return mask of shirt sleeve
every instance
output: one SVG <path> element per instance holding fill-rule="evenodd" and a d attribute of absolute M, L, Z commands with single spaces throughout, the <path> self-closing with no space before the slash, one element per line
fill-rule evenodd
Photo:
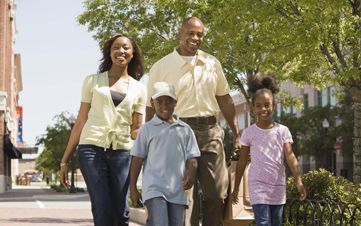
<path fill-rule="evenodd" d="M 293 141 L 292 135 L 288 127 L 284 127 L 283 138 L 283 142 L 286 143 L 291 143 L 292 145 Z"/>
<path fill-rule="evenodd" d="M 200 151 L 197 143 L 196 138 L 193 131 L 189 128 L 187 126 L 189 133 L 187 134 L 189 134 L 187 143 L 186 148 L 186 158 L 187 160 L 192 158 L 199 157 L 200 155 Z"/>
<path fill-rule="evenodd" d="M 250 147 L 250 140 L 249 129 L 246 128 L 242 133 L 240 143 L 241 141 L 241 145 L 244 146 Z"/>
<path fill-rule="evenodd" d="M 138 133 L 135 141 L 134 142 L 130 152 L 131 156 L 135 156 L 143 158 L 147 158 L 146 157 L 148 153 L 148 148 L 147 140 L 148 134 L 146 126 L 143 125 Z"/>
<path fill-rule="evenodd" d="M 140 88 L 138 97 L 134 105 L 134 112 L 140 113 L 143 114 L 145 113 L 146 99 L 147 94 L 146 93 L 146 88 L 142 85 Z"/>
<path fill-rule="evenodd" d="M 153 93 L 153 86 L 157 78 L 156 77 L 157 75 L 156 70 L 157 72 L 156 66 L 157 68 L 156 64 L 154 65 L 153 65 L 149 72 L 148 80 L 147 85 L 147 97 L 146 106 L 151 107 L 151 105 L 150 100 Z"/>
<path fill-rule="evenodd" d="M 92 82 L 92 76 L 87 76 L 84 81 L 83 83 L 81 97 L 81 102 L 90 103 L 91 103 L 92 99 L 92 90 L 91 86 Z"/>
<path fill-rule="evenodd" d="M 221 65 L 219 61 L 217 59 L 216 67 L 216 71 L 218 79 L 217 78 L 216 96 L 223 96 L 230 93 L 230 88 L 227 80 L 225 76 Z"/>

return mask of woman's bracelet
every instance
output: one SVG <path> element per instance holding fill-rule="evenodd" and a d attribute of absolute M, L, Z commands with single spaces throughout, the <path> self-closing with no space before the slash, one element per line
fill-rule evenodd
<path fill-rule="evenodd" d="M 60 164 L 60 168 L 65 167 L 63 166 L 68 166 L 68 163 L 62 162 Z"/>

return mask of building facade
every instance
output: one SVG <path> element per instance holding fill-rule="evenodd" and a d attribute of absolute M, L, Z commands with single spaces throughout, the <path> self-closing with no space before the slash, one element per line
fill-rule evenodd
<path fill-rule="evenodd" d="M 12 182 L 12 177 L 18 173 L 16 171 L 18 162 L 17 159 L 11 159 L 20 153 L 10 153 L 13 152 L 17 152 L 16 146 L 17 128 L 18 125 L 16 111 L 18 104 L 19 92 L 22 91 L 21 62 L 20 55 L 14 53 L 15 33 L 15 4 L 14 0 L 1 0 L 0 3 L 0 193 L 1 193 L 11 188 Z M 5 137 L 8 133 L 10 139 L 6 141 Z"/>

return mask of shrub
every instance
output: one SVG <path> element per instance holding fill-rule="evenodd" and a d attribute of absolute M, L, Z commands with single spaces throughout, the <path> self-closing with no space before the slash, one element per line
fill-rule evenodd
<path fill-rule="evenodd" d="M 307 199 L 303 202 L 298 201 L 299 196 L 293 178 L 288 178 L 287 183 L 287 196 L 288 200 L 285 208 L 284 225 L 310 225 L 316 224 L 319 225 L 340 225 L 342 221 L 344 225 L 360 225 L 361 221 L 361 189 L 360 185 L 356 185 L 342 177 L 333 175 L 328 171 L 324 169 L 318 169 L 320 170 L 311 171 L 304 175 L 303 174 L 302 180 L 307 192 Z"/>

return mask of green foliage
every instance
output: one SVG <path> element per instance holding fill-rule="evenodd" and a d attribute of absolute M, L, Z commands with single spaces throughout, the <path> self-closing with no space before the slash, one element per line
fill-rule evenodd
<path fill-rule="evenodd" d="M 293 148 L 296 154 L 302 155 L 305 154 L 314 156 L 317 158 L 322 158 L 326 153 L 330 153 L 334 148 L 335 140 L 342 140 L 343 152 L 351 154 L 352 152 L 352 135 L 353 117 L 351 105 L 349 102 L 351 98 L 346 98 L 341 105 L 332 107 L 328 106 L 322 107 L 318 106 L 306 109 L 300 117 L 290 114 L 282 114 L 279 120 L 283 124 L 289 127 L 294 140 Z M 323 128 L 322 123 L 325 118 L 327 119 L 330 125 L 327 129 Z"/>
<path fill-rule="evenodd" d="M 322 168 L 316 171 L 311 171 L 306 174 L 302 176 L 303 183 L 306 189 L 307 193 L 307 199 L 316 199 L 321 200 L 328 199 L 340 202 L 359 204 L 361 204 L 361 192 L 360 187 L 357 186 L 343 177 L 339 176 L 333 176 L 330 172 Z M 290 177 L 287 181 L 287 198 L 296 199 L 299 197 L 296 187 L 294 183 L 294 178 Z"/>
<path fill-rule="evenodd" d="M 69 189 L 68 189 L 61 185 L 56 184 L 52 184 L 50 187 L 57 192 L 69 192 Z M 85 192 L 85 189 L 83 188 L 76 187 L 76 192 Z"/>
<path fill-rule="evenodd" d="M 37 145 L 44 145 L 44 150 L 41 154 L 36 161 L 36 168 L 46 174 L 56 173 L 56 176 L 60 169 L 59 165 L 64 151 L 66 147 L 70 134 L 71 128 L 71 124 L 68 113 L 64 112 L 54 117 L 55 121 L 55 124 L 47 127 L 46 133 L 37 139 Z"/>
<path fill-rule="evenodd" d="M 225 157 L 227 162 L 231 159 L 231 155 L 233 150 L 233 135 L 232 130 L 228 127 L 227 126 L 224 130 L 225 135 L 224 136 L 224 145 Z"/>
<path fill-rule="evenodd" d="M 67 192 L 68 190 L 68 189 L 61 185 L 53 184 L 49 187 L 52 189 L 56 191 L 57 192 Z"/>
<path fill-rule="evenodd" d="M 309 172 L 302 177 L 303 183 L 307 192 L 307 200 L 300 202 L 295 202 L 291 205 L 289 202 L 286 206 L 285 222 L 284 225 L 294 225 L 294 221 L 297 216 L 299 220 L 303 221 L 302 216 L 306 216 L 307 223 L 302 225 L 312 225 L 315 223 L 324 223 L 321 225 L 340 225 L 341 217 L 345 225 L 360 225 L 361 221 L 361 216 L 360 207 L 361 201 L 360 197 L 361 193 L 361 188 L 360 184 L 355 184 L 342 177 L 334 176 L 328 171 L 321 168 L 321 169 Z M 287 181 L 287 198 L 290 199 L 297 200 L 299 196 L 295 184 L 294 179 L 290 177 Z M 293 224 L 289 222 L 290 211 L 292 211 L 293 219 Z M 350 224 L 352 217 L 355 221 L 354 224 Z"/>
<path fill-rule="evenodd" d="M 320 89 L 331 83 L 349 90 L 357 107 L 361 102 L 361 9 L 359 1 L 322 1 L 310 0 L 306 1 L 270 0 L 158 0 L 140 1 L 111 0 L 86 0 L 84 4 L 85 10 L 78 18 L 79 23 L 87 26 L 89 31 L 93 33 L 95 39 L 101 43 L 116 33 L 125 33 L 135 37 L 144 53 L 146 63 L 148 68 L 156 61 L 171 51 L 177 43 L 177 36 L 179 25 L 184 18 L 191 15 L 201 18 L 207 29 L 202 49 L 216 56 L 221 62 L 228 80 L 233 86 L 238 88 L 248 100 L 245 83 L 257 72 L 274 71 L 279 82 L 289 80 L 294 82 L 300 87 L 305 84 L 310 84 Z M 361 161 L 361 151 L 356 140 L 353 148 L 357 158 L 356 165 Z M 361 126 L 359 121 L 355 121 L 354 132 L 359 135 Z M 361 117 L 361 110 L 354 109 L 356 118 Z M 356 174 L 361 174 L 361 168 L 355 170 Z"/>

